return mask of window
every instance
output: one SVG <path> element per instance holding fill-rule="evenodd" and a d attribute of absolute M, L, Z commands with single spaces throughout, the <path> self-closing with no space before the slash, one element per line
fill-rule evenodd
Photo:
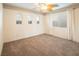
<path fill-rule="evenodd" d="M 56 27 L 67 27 L 67 17 L 66 13 L 57 13 L 57 16 L 55 20 L 53 20 L 53 26 Z"/>
<path fill-rule="evenodd" d="M 16 13 L 16 24 L 22 24 L 22 15 L 18 13 L 17 15 Z"/>

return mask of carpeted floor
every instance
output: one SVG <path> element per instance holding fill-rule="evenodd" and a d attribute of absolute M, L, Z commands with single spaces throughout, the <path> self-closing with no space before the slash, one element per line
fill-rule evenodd
<path fill-rule="evenodd" d="M 78 43 L 71 41 L 70 41 L 66 39 L 62 39 L 57 37 L 45 34 L 41 34 L 43 35 L 34 36 L 36 37 L 27 38 L 15 41 L 7 43 L 4 44 L 3 51 L 2 52 L 2 56 L 64 56 L 62 55 L 67 56 L 75 56 L 79 55 L 79 43 Z"/>

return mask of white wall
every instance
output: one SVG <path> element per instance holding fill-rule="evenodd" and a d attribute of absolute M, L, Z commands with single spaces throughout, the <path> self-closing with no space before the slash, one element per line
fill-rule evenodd
<path fill-rule="evenodd" d="M 3 35 L 3 30 L 2 32 L 3 28 L 3 18 L 2 20 L 3 16 L 2 18 L 3 14 L 3 8 L 1 3 L 0 6 L 0 55 L 1 55 L 3 44 L 3 37 L 2 39 Z"/>
<path fill-rule="evenodd" d="M 36 35 L 44 33 L 43 24 L 43 15 L 30 12 L 21 10 L 12 9 L 8 9 L 4 8 L 4 36 L 5 36 L 4 40 L 5 38 L 4 42 L 8 42 L 20 39 L 25 38 Z M 16 14 L 18 13 L 22 14 L 23 18 L 22 16 L 23 20 L 22 18 L 22 24 L 16 24 Z M 32 17 L 33 24 L 28 24 L 28 17 L 26 16 L 30 16 L 31 19 Z M 39 15 L 40 17 L 40 24 L 36 24 L 36 19 Z"/>
<path fill-rule="evenodd" d="M 46 16 L 46 20 L 47 26 L 46 24 L 47 28 L 46 33 L 49 34 L 63 38 L 67 39 L 71 38 L 69 36 L 69 20 L 68 16 L 69 16 L 67 11 L 61 11 L 63 12 L 55 13 L 51 13 L 47 15 Z M 57 20 L 58 19 L 57 16 L 61 13 L 63 14 L 61 15 L 66 14 L 67 14 L 67 27 L 66 28 L 62 27 L 54 27 L 52 23 L 53 20 Z"/>

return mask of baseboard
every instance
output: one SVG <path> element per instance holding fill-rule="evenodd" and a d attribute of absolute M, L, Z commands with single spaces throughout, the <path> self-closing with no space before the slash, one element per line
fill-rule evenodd
<path fill-rule="evenodd" d="M 55 37 L 62 39 L 66 39 L 67 38 L 63 38 L 52 34 L 44 33 L 44 34 Z M 68 38 L 67 40 L 69 40 Z"/>
<path fill-rule="evenodd" d="M 41 34 L 36 34 L 32 36 L 26 37 L 19 39 L 14 40 L 6 42 L 3 43 L 8 43 L 16 41 L 23 39 L 28 39 L 39 35 L 46 34 L 44 33 L 39 33 Z"/>

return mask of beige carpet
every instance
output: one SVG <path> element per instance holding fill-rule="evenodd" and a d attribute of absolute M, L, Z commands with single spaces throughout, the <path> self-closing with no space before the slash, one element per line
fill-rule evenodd
<path fill-rule="evenodd" d="M 2 55 L 3 56 L 64 56 L 62 55 L 67 56 L 71 56 L 72 55 L 74 56 L 77 55 L 75 56 L 79 55 L 79 43 L 77 43 L 72 41 L 66 40 L 68 39 L 63 39 L 53 36 L 45 34 L 41 34 L 43 35 L 34 36 L 36 37 L 27 38 L 15 41 L 7 43 L 5 43 L 3 48 Z"/>

